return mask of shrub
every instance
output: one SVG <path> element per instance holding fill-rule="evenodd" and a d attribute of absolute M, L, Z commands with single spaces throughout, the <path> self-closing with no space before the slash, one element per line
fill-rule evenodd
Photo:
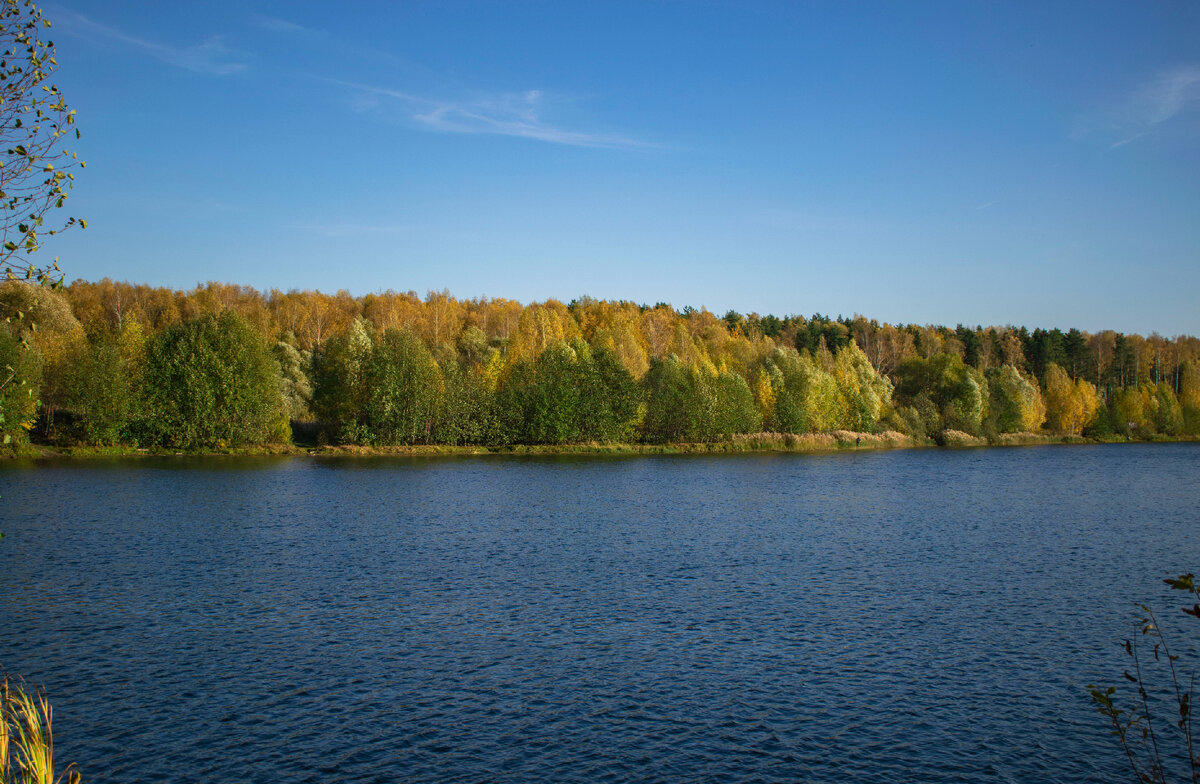
<path fill-rule="evenodd" d="M 147 347 L 145 380 L 150 442 L 173 448 L 217 448 L 286 441 L 290 435 L 283 405 L 279 366 L 260 335 L 241 317 L 229 310 L 218 317 L 208 316 L 171 327 L 154 338 Z"/>

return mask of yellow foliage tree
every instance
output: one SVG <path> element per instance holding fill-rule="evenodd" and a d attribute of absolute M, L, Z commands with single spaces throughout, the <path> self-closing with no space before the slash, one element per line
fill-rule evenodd
<path fill-rule="evenodd" d="M 777 395 L 770 375 L 765 368 L 760 368 L 753 389 L 754 397 L 762 418 L 764 430 L 770 431 L 774 430 L 775 420 L 775 410 Z"/>
<path fill-rule="evenodd" d="M 1189 360 L 1182 365 L 1180 373 L 1180 387 L 1179 402 L 1182 409 L 1184 424 L 1184 433 L 1191 435 L 1200 435 L 1200 366 L 1194 361 Z"/>
<path fill-rule="evenodd" d="M 556 300 L 548 300 L 543 303 L 535 303 L 525 308 L 518 321 L 515 332 L 511 334 L 508 349 L 510 365 L 522 361 L 534 361 L 548 346 L 560 343 L 568 343 L 580 335 L 578 326 L 564 304 Z"/>
<path fill-rule="evenodd" d="M 1049 428 L 1070 435 L 1075 435 L 1094 420 L 1101 405 L 1094 386 L 1090 383 L 1081 379 L 1073 383 L 1066 371 L 1052 362 L 1046 369 L 1046 389 L 1044 397 L 1046 408 L 1046 421 Z"/>

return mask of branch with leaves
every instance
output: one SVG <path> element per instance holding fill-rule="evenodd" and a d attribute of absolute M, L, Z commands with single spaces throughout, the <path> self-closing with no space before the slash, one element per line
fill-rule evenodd
<path fill-rule="evenodd" d="M 75 180 L 73 169 L 87 166 L 76 153 L 63 146 L 67 138 L 80 138 L 75 123 L 75 111 L 69 108 L 60 89 L 49 81 L 58 65 L 53 41 L 40 37 L 51 25 L 32 0 L 0 0 L 0 233 L 0 272 L 7 278 L 20 277 L 59 287 L 62 277 L 56 261 L 39 267 L 29 256 L 40 249 L 42 235 L 52 235 L 75 225 L 86 228 L 86 220 L 70 217 L 61 222 L 47 221 L 53 211 L 63 207 Z"/>
<path fill-rule="evenodd" d="M 1124 641 L 1125 654 L 1131 659 L 1131 669 L 1124 670 L 1124 678 L 1136 687 L 1136 694 L 1125 709 L 1117 706 L 1117 687 L 1100 688 L 1089 684 L 1089 691 L 1098 711 L 1109 720 L 1126 756 L 1135 780 L 1147 784 L 1165 784 L 1188 770 L 1192 784 L 1200 784 L 1200 762 L 1195 741 L 1192 710 L 1195 672 L 1182 674 L 1178 666 L 1180 656 L 1171 653 L 1168 639 L 1152 609 L 1144 604 L 1138 606 L 1142 613 L 1137 622 L 1140 634 Z M 1163 580 L 1172 589 L 1189 593 L 1194 604 L 1182 608 L 1182 612 L 1200 620 L 1200 590 L 1192 573 Z M 1150 677 L 1155 673 L 1164 674 L 1170 681 L 1169 701 L 1177 712 L 1177 718 L 1165 719 L 1156 712 L 1163 702 L 1155 699 L 1153 692 L 1163 688 Z M 1177 771 L 1172 750 L 1183 744 L 1187 764 Z"/>

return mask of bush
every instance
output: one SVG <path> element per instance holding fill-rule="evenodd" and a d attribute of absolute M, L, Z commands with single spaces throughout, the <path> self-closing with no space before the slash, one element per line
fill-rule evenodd
<path fill-rule="evenodd" d="M 230 310 L 218 317 L 208 316 L 171 327 L 154 338 L 147 347 L 145 380 L 150 442 L 172 448 L 219 448 L 287 441 L 291 437 L 282 398 L 279 366 L 261 336 L 242 318 Z"/>

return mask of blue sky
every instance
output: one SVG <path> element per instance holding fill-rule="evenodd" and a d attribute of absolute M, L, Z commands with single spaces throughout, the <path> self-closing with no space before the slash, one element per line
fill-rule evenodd
<path fill-rule="evenodd" d="M 90 224 L 47 245 L 71 278 L 111 278 L 186 288 L 209 279 L 271 289 L 450 290 L 454 295 L 567 300 L 582 295 L 746 312 L 861 314 L 892 322 L 998 324 L 1200 335 L 1200 3 L 998 2 L 749 3 L 389 2 L 385 3 L 213 2 L 48 3 L 61 67 L 56 79 L 78 116 L 87 164 L 69 205 Z"/>

